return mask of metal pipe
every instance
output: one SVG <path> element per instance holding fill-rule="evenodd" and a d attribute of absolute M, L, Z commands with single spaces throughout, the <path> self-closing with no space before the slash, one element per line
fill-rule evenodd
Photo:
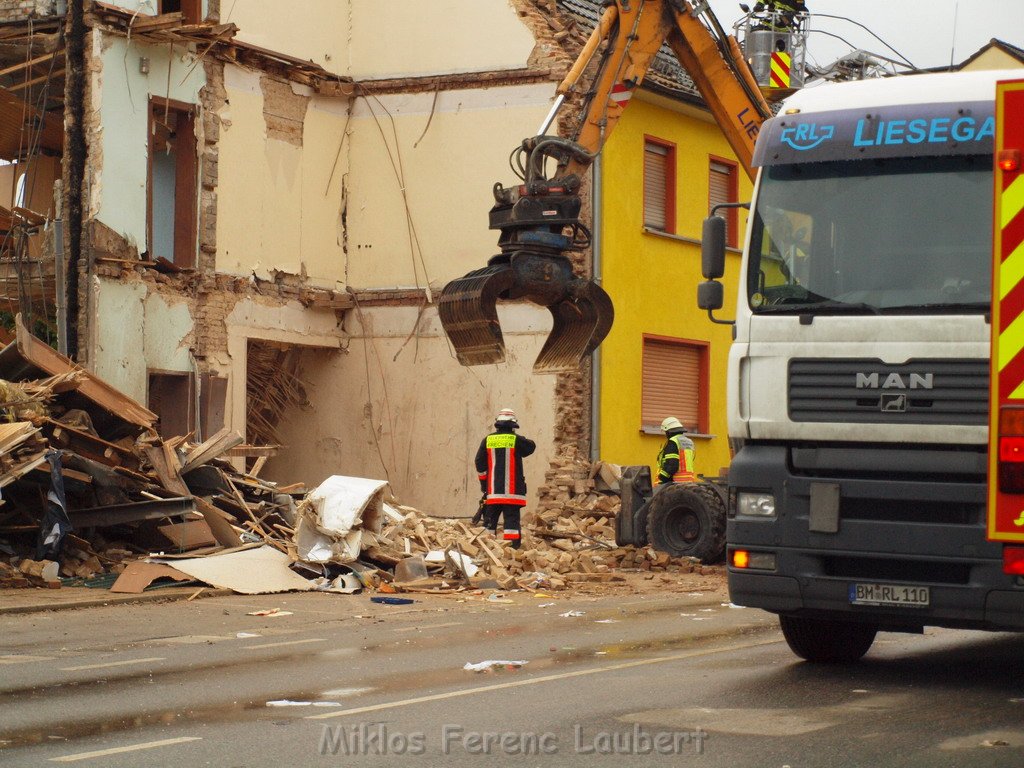
<path fill-rule="evenodd" d="M 602 184 L 602 160 L 599 154 L 593 162 L 592 182 L 593 184 L 592 199 L 592 261 L 593 281 L 600 286 L 603 274 L 601 257 L 602 241 L 602 207 L 603 203 Z M 591 426 L 590 455 L 591 461 L 599 461 L 601 449 L 600 440 L 601 420 L 600 416 L 602 379 L 601 372 L 601 347 L 599 346 L 591 355 Z"/>
<path fill-rule="evenodd" d="M 557 114 L 565 100 L 565 94 L 559 94 L 544 121 L 538 130 L 537 135 L 541 136 L 545 135 L 553 122 Z"/>

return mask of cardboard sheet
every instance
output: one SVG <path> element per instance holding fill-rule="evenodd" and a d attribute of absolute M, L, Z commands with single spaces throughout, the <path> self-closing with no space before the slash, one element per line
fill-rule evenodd
<path fill-rule="evenodd" d="M 110 588 L 110 592 L 137 594 L 142 593 L 146 587 L 161 578 L 170 578 L 176 581 L 192 581 L 193 577 L 166 564 L 141 561 L 136 561 L 128 564 L 124 570 Z"/>
<path fill-rule="evenodd" d="M 176 558 L 172 561 L 175 568 L 191 577 L 216 587 L 229 589 L 242 594 L 266 594 L 291 591 L 311 591 L 314 587 L 313 583 L 289 569 L 290 560 L 287 555 L 269 546 L 255 548 L 197 558 L 180 559 Z M 162 558 L 150 558 L 150 562 L 162 562 Z"/>

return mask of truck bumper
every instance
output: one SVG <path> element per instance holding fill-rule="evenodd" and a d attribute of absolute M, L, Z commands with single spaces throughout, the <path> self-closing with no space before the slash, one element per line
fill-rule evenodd
<path fill-rule="evenodd" d="M 985 531 L 985 485 L 983 478 L 965 473 L 959 477 L 928 472 L 928 453 L 910 449 L 879 451 L 878 462 L 886 467 L 889 477 L 874 472 L 858 473 L 843 465 L 844 451 L 833 452 L 824 459 L 798 455 L 784 446 L 745 446 L 735 458 L 729 472 L 730 490 L 772 491 L 776 499 L 776 518 L 754 519 L 731 514 L 727 530 L 730 598 L 734 603 L 783 614 L 866 622 L 887 630 L 918 631 L 925 626 L 1024 631 L 1024 580 L 1002 571 L 1002 544 L 987 541 Z M 877 584 L 928 588 L 928 607 L 851 604 L 850 597 L 851 584 Z M 831 531 L 813 521 L 811 498 L 815 483 L 838 487 L 838 519 Z M 737 549 L 774 554 L 776 568 L 771 571 L 733 568 L 731 552 Z M 864 451 L 851 451 L 852 460 L 864 463 Z M 948 454 L 934 460 L 948 463 Z M 915 471 L 900 471 L 909 464 Z"/>

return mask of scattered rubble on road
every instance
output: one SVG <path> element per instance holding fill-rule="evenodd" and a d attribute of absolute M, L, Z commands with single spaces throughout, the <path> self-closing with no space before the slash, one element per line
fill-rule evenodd
<path fill-rule="evenodd" d="M 536 508 L 524 514 L 524 548 L 513 551 L 488 531 L 460 519 L 438 518 L 398 502 L 382 480 L 335 476 L 308 492 L 302 485 L 284 486 L 259 478 L 260 458 L 245 472 L 246 457 L 269 456 L 272 446 L 243 446 L 241 436 L 226 428 L 199 442 L 190 435 L 164 439 L 155 431 L 157 416 L 47 346 L 18 324 L 16 339 L 0 350 L 0 409 L 8 422 L 0 425 L 0 588 L 96 585 L 131 594 L 165 581 L 221 587 L 247 594 L 313 590 L 347 593 L 368 589 L 383 593 L 461 593 L 485 589 L 557 590 L 592 585 L 625 585 L 627 574 L 642 574 L 630 586 L 682 574 L 713 574 L 720 569 L 645 548 L 615 546 L 614 535 L 619 467 L 601 462 L 592 463 L 568 447 L 551 464 Z"/>

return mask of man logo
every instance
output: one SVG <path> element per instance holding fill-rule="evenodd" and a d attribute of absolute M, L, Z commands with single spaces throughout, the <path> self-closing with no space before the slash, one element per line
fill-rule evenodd
<path fill-rule="evenodd" d="M 879 372 L 869 374 L 858 372 L 856 376 L 856 389 L 896 389 L 907 390 L 924 389 L 929 390 L 933 389 L 934 374 L 930 373 L 923 374 L 911 373 L 906 377 L 894 372 L 890 373 L 882 380 Z"/>
<path fill-rule="evenodd" d="M 907 410 L 907 398 L 906 394 L 899 394 L 892 393 L 888 394 L 882 394 L 880 398 L 880 411 L 888 413 L 905 413 Z"/>

